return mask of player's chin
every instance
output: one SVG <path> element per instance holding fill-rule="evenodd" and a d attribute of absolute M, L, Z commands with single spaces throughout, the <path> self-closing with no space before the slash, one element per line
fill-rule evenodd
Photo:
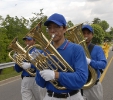
<path fill-rule="evenodd" d="M 55 37 L 53 40 L 53 42 L 55 42 L 59 41 L 59 38 Z"/>
<path fill-rule="evenodd" d="M 87 40 L 86 43 L 90 43 L 91 42 Z"/>

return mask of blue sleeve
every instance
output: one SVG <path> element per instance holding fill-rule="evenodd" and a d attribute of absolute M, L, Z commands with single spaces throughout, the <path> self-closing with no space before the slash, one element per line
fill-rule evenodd
<path fill-rule="evenodd" d="M 45 88 L 46 86 L 46 82 L 41 76 L 39 73 L 38 69 L 36 72 L 36 77 L 35 78 L 36 82 L 40 87 Z"/>
<path fill-rule="evenodd" d="M 35 69 L 36 72 L 36 67 L 31 63 L 31 68 Z"/>
<path fill-rule="evenodd" d="M 16 71 L 17 73 L 18 71 L 18 73 L 24 70 L 18 65 L 16 63 L 14 67 Z"/>
<path fill-rule="evenodd" d="M 106 66 L 107 65 L 107 61 L 103 51 L 101 47 L 99 47 L 97 48 L 98 50 L 95 49 L 95 51 L 94 52 L 97 52 L 96 57 L 95 59 L 91 59 L 90 66 L 92 66 L 94 69 L 104 69 Z M 92 56 L 95 56 L 92 54 Z M 92 53 L 93 53 L 93 52 Z"/>
<path fill-rule="evenodd" d="M 76 90 L 82 88 L 85 83 L 86 83 L 88 76 L 88 68 L 85 55 L 83 48 L 81 46 L 77 46 L 77 48 L 73 48 L 73 56 L 72 60 L 73 64 L 73 69 L 74 67 L 75 72 L 60 72 L 58 81 L 64 86 L 68 89 Z"/>

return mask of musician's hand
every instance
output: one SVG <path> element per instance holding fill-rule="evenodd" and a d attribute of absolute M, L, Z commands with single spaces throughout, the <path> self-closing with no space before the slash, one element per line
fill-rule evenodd
<path fill-rule="evenodd" d="M 22 67 L 23 69 L 27 69 L 31 67 L 31 63 L 26 62 L 22 62 Z"/>
<path fill-rule="evenodd" d="M 30 54 L 33 58 L 34 59 L 40 54 L 33 52 Z"/>
<path fill-rule="evenodd" d="M 16 53 L 15 54 L 14 52 L 13 57 L 15 60 L 18 54 Z"/>
<path fill-rule="evenodd" d="M 92 60 L 86 57 L 87 64 L 89 65 L 91 61 Z"/>
<path fill-rule="evenodd" d="M 44 70 L 39 72 L 42 78 L 46 81 L 52 80 L 55 79 L 55 72 L 52 70 L 46 69 Z"/>

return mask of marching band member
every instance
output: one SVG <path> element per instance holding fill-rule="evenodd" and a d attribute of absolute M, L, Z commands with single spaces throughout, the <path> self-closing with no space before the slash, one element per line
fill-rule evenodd
<path fill-rule="evenodd" d="M 22 77 L 21 88 L 22 100 L 43 100 L 43 98 L 45 95 L 46 91 L 41 89 L 41 87 L 37 85 L 35 80 L 35 76 L 31 76 L 27 71 L 26 73 L 26 69 L 31 68 L 35 69 L 34 70 L 35 73 L 36 71 L 36 70 L 35 66 L 30 63 L 26 62 L 23 62 L 22 65 L 22 69 L 19 65 L 15 64 L 15 70 L 18 72 L 22 72 L 21 77 Z M 28 36 L 24 37 L 23 40 L 24 40 L 26 45 L 31 46 L 35 44 L 35 39 L 32 38 Z M 36 48 L 32 48 L 29 53 L 32 54 L 32 52 L 35 52 Z M 39 93 L 42 91 L 43 91 L 43 93 Z"/>
<path fill-rule="evenodd" d="M 103 89 L 102 85 L 99 81 L 100 76 L 102 69 L 104 69 L 106 67 L 107 63 L 106 58 L 103 51 L 101 47 L 93 44 L 92 45 L 91 41 L 93 37 L 94 32 L 92 27 L 89 25 L 83 25 L 82 30 L 84 37 L 87 38 L 86 43 L 88 47 L 91 57 L 91 59 L 90 59 L 86 57 L 87 61 L 87 65 L 88 64 L 97 71 L 97 80 L 94 86 L 89 89 L 87 89 L 83 90 L 83 95 L 85 100 L 103 100 Z"/>
<path fill-rule="evenodd" d="M 109 52 L 109 47 L 110 47 L 108 43 L 106 42 L 105 42 L 102 47 L 103 50 L 106 58 L 107 60 Z"/>
<path fill-rule="evenodd" d="M 83 98 L 80 92 L 79 93 L 79 89 L 81 89 L 86 82 L 88 77 L 88 68 L 84 51 L 82 47 L 82 46 L 79 45 L 71 42 L 66 39 L 65 39 L 64 35 L 66 31 L 66 21 L 63 15 L 56 13 L 55 13 L 51 15 L 44 24 L 46 27 L 47 25 L 49 35 L 52 36 L 54 33 L 55 37 L 53 39 L 52 43 L 53 45 L 60 54 L 69 65 L 73 68 L 74 72 L 66 71 L 68 72 L 63 72 L 59 69 L 57 72 L 49 69 L 45 69 L 41 71 L 37 71 L 36 76 L 36 83 L 40 86 L 44 88 L 45 87 L 47 88 L 47 92 L 45 97 L 43 100 L 78 100 L 83 100 Z M 60 90 L 56 89 L 49 81 L 52 80 L 57 80 L 60 85 L 66 87 L 66 89 L 64 90 Z"/>

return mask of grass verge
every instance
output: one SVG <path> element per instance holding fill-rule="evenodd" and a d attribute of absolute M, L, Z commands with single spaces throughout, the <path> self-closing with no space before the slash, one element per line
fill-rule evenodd
<path fill-rule="evenodd" d="M 3 69 L 2 73 L 0 75 L 0 81 L 3 80 L 16 76 L 21 74 L 22 73 L 18 73 L 13 69 L 15 68 L 11 67 L 9 68 Z"/>

